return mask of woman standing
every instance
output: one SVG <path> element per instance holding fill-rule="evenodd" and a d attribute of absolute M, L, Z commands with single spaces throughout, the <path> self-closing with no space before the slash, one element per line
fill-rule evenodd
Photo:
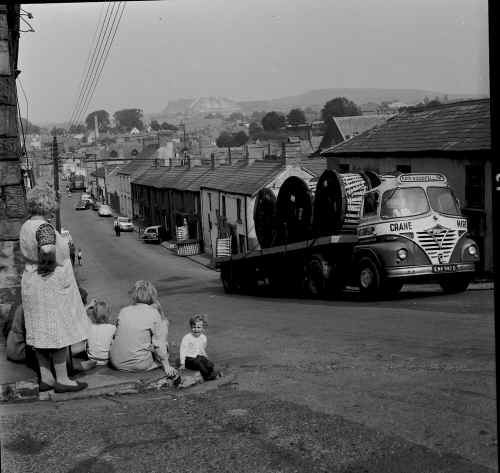
<path fill-rule="evenodd" d="M 168 321 L 161 308 L 156 290 L 151 282 L 141 280 L 136 282 L 132 290 L 132 305 L 122 308 L 119 314 L 116 334 L 110 350 L 110 362 L 116 369 L 126 371 L 148 371 L 162 366 L 166 375 L 174 378 L 178 372 L 169 364 L 167 339 L 168 331 Z"/>
<path fill-rule="evenodd" d="M 47 391 L 53 389 L 57 392 L 79 391 L 87 387 L 86 383 L 76 381 L 69 379 L 66 362 L 68 346 L 82 341 L 88 338 L 90 323 L 85 311 L 75 278 L 69 256 L 69 248 L 67 243 L 48 221 L 57 208 L 57 203 L 54 191 L 47 187 L 36 186 L 27 193 L 27 204 L 30 217 L 22 226 L 20 232 L 20 247 L 25 260 L 25 266 L 21 286 L 26 328 L 26 343 L 34 348 L 40 371 L 40 391 Z"/>

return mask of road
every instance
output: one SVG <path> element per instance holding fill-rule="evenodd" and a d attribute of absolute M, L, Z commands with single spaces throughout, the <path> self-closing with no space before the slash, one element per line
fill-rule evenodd
<path fill-rule="evenodd" d="M 79 426 L 90 435 L 103 422 L 120 429 L 131 430 L 122 434 L 131 439 L 114 447 L 83 446 L 87 437 L 80 435 L 76 444 L 91 456 L 81 457 L 77 467 L 66 459 L 66 468 L 49 471 L 450 471 L 497 471 L 497 456 L 493 291 L 476 290 L 452 296 L 442 294 L 437 286 L 419 290 L 414 287 L 404 288 L 400 297 L 393 301 L 361 302 L 352 294 L 330 301 L 223 294 L 218 274 L 186 258 L 178 257 L 162 246 L 142 244 L 134 233 L 114 237 L 111 219 L 101 218 L 91 210 L 76 212 L 72 207 L 76 202 L 76 197 L 63 201 L 62 220 L 83 252 L 83 264 L 76 273 L 91 296 L 110 301 L 115 313 L 128 302 L 128 291 L 136 279 L 151 279 L 156 286 L 171 323 L 169 338 L 174 352 L 182 336 L 188 329 L 188 318 L 199 311 L 208 314 L 209 355 L 223 370 L 237 375 L 234 386 L 199 397 L 188 395 L 127 396 L 114 400 L 74 401 L 61 407 L 39 405 L 6 408 L 2 420 L 2 429 L 14 429 L 18 438 L 33 438 L 36 425 L 50 439 L 56 425 L 60 427 L 78 411 L 83 419 L 69 431 L 62 427 L 61 439 L 50 446 L 56 452 Z M 193 443 L 202 458 L 215 448 L 221 458 L 215 467 L 207 456 L 205 467 L 173 467 L 187 455 L 180 440 Z M 174 440 L 175 450 L 149 449 L 133 440 L 147 427 L 149 437 L 160 443 Z M 182 415 L 197 411 L 195 423 L 206 436 L 206 443 L 182 423 Z M 19 460 L 24 444 L 10 439 L 12 464 Z M 137 466 L 134 454 L 143 454 L 152 455 L 147 466 Z M 157 411 L 159 424 L 145 422 L 142 412 Z M 241 450 L 245 442 L 260 460 L 252 463 Z M 170 434 L 160 433 L 162 422 L 169 425 Z M 226 437 L 232 432 L 236 436 L 233 447 Z M 23 471 L 29 471 L 30 460 L 23 460 Z M 127 422 L 117 422 L 127 413 Z"/>

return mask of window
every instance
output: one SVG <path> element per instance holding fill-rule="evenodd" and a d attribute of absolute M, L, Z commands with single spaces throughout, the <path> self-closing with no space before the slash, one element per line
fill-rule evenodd
<path fill-rule="evenodd" d="M 222 196 L 222 216 L 225 217 L 226 217 L 226 200 L 225 196 Z"/>
<path fill-rule="evenodd" d="M 209 211 L 212 211 L 212 194 L 210 193 L 208 193 L 209 207 Z"/>
<path fill-rule="evenodd" d="M 382 197 L 381 210 L 380 214 L 382 218 L 392 218 L 413 216 L 421 214 L 429 211 L 429 206 L 426 195 L 423 189 L 418 187 L 413 188 L 397 188 L 386 191 Z"/>
<path fill-rule="evenodd" d="M 466 206 L 472 208 L 484 208 L 484 167 L 477 165 L 467 165 L 465 172 L 466 172 L 465 193 Z"/>
<path fill-rule="evenodd" d="M 237 219 L 238 223 L 240 223 L 242 222 L 241 215 L 241 199 L 238 198 L 237 201 Z"/>
<path fill-rule="evenodd" d="M 379 201 L 379 192 L 370 192 L 365 194 L 364 198 L 363 215 L 365 217 L 370 217 L 377 216 Z"/>
<path fill-rule="evenodd" d="M 339 171 L 342 172 L 349 172 L 350 168 L 350 164 L 345 164 L 339 164 Z"/>
<path fill-rule="evenodd" d="M 397 165 L 396 167 L 396 171 L 402 173 L 411 173 L 411 165 Z"/>
<path fill-rule="evenodd" d="M 432 209 L 437 212 L 449 215 L 458 216 L 462 215 L 459 208 L 458 209 L 457 201 L 451 189 L 444 187 L 428 187 L 427 191 L 429 199 Z"/>

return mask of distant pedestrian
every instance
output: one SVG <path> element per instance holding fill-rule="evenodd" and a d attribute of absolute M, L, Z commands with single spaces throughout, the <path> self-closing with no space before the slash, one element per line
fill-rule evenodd
<path fill-rule="evenodd" d="M 207 345 L 207 338 L 205 334 L 206 318 L 205 314 L 197 314 L 190 318 L 189 323 L 191 331 L 183 337 L 180 347 L 180 369 L 184 368 L 195 371 L 199 371 L 205 381 L 213 380 L 220 376 L 220 372 L 214 370 L 214 365 L 207 357 L 206 349 Z"/>
<path fill-rule="evenodd" d="M 115 219 L 114 223 L 114 227 L 115 233 L 117 237 L 120 237 L 120 233 L 121 231 L 120 226 L 118 220 L 119 219 Z"/>
<path fill-rule="evenodd" d="M 75 264 L 75 246 L 73 242 L 73 241 L 70 240 L 68 244 L 69 245 L 70 259 L 73 267 Z"/>
<path fill-rule="evenodd" d="M 81 248 L 79 248 L 77 253 L 78 263 L 81 267 L 82 263 L 82 252 Z"/>

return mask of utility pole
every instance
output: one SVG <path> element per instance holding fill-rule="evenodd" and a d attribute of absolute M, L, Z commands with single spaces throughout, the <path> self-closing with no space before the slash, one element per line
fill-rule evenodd
<path fill-rule="evenodd" d="M 60 204 L 59 181 L 59 170 L 58 149 L 58 145 L 56 136 L 53 137 L 52 149 L 53 167 L 54 189 L 56 196 L 57 203 L 56 216 L 56 229 L 59 233 L 61 229 L 60 214 Z"/>

